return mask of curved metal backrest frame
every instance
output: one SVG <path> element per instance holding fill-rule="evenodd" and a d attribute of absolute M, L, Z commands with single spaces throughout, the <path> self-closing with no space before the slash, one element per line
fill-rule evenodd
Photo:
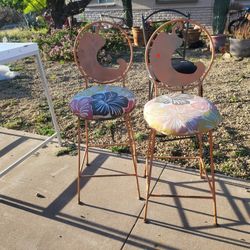
<path fill-rule="evenodd" d="M 174 9 L 164 8 L 166 9 L 161 9 L 154 11 L 147 16 L 145 18 L 143 14 L 142 15 L 142 23 L 143 33 L 143 37 L 145 45 L 147 44 L 148 38 L 147 40 L 146 29 L 147 29 L 146 24 L 148 19 L 154 15 L 162 12 L 167 12 L 172 13 L 170 12 L 176 13 L 183 16 L 184 17 L 188 19 L 190 19 L 191 16 L 189 12 L 186 13 L 186 14 L 180 11 Z M 184 49 L 185 50 L 186 44 L 185 43 Z M 184 56 L 185 58 L 185 52 L 184 50 Z"/>
<path fill-rule="evenodd" d="M 153 33 L 148 42 L 146 47 L 145 54 L 145 58 L 146 68 L 150 77 L 154 79 L 154 83 L 157 90 L 157 84 L 159 84 L 159 79 L 156 79 L 156 77 L 152 68 L 152 65 L 150 64 L 149 55 L 150 52 L 153 44 L 157 37 L 161 32 L 164 28 L 166 26 L 171 24 L 180 23 L 188 23 L 193 25 L 197 25 L 206 35 L 208 38 L 210 43 L 211 57 L 209 65 L 206 68 L 204 72 L 200 78 L 196 81 L 185 86 L 176 86 L 178 87 L 169 86 L 166 84 L 163 85 L 168 89 L 174 91 L 182 91 L 186 89 L 192 89 L 200 86 L 210 70 L 213 63 L 215 54 L 214 45 L 211 36 L 205 27 L 203 26 L 199 23 L 190 19 L 182 18 L 178 18 L 180 19 L 176 19 L 169 21 L 168 21 L 163 24 Z M 183 76 L 188 76 L 188 74 L 183 74 Z"/>
<path fill-rule="evenodd" d="M 98 21 L 89 24 L 82 28 L 79 32 L 76 38 L 74 46 L 74 59 L 80 71 L 84 77 L 86 81 L 90 80 L 96 82 L 96 83 L 107 84 L 125 80 L 127 73 L 130 68 L 132 64 L 133 56 L 133 50 L 132 45 L 128 36 L 122 28 L 118 25 L 114 23 L 106 21 Z M 95 33 L 97 35 L 93 38 L 88 31 L 93 27 L 98 27 L 100 28 L 106 26 L 110 26 L 119 31 L 124 37 L 127 42 L 129 49 L 130 53 L 130 57 L 129 62 L 126 62 L 122 59 L 118 59 L 120 66 L 119 68 L 110 68 L 101 66 L 97 61 L 96 56 L 98 55 L 91 54 L 92 52 L 87 49 L 85 50 L 85 54 L 87 53 L 86 59 L 93 56 L 93 60 L 96 60 L 94 66 L 96 66 L 97 70 L 93 69 L 91 70 L 91 74 L 87 71 L 91 68 L 88 64 L 88 62 L 85 62 L 83 57 L 84 56 L 80 57 L 81 52 L 79 48 L 85 45 L 80 45 L 83 37 L 87 43 L 92 43 L 91 47 L 94 52 L 97 52 L 97 49 L 101 49 L 101 46 L 104 46 L 105 41 L 100 36 Z M 93 46 L 93 42 L 97 42 L 100 48 L 97 46 Z M 98 74 L 97 79 L 93 74 Z M 102 73 L 97 71 L 102 69 Z M 112 74 L 115 70 L 116 74 Z"/>

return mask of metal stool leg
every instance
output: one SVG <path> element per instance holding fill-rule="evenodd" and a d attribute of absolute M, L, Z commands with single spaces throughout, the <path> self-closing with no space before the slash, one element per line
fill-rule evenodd
<path fill-rule="evenodd" d="M 212 193 L 213 199 L 214 215 L 214 223 L 216 226 L 218 225 L 217 220 L 217 213 L 216 198 L 215 181 L 214 167 L 213 156 L 213 138 L 212 131 L 209 131 L 209 139 L 210 155 L 210 165 L 211 169 L 212 185 Z"/>
<path fill-rule="evenodd" d="M 77 185 L 77 192 L 78 200 L 78 204 L 80 204 L 80 186 L 81 170 L 81 150 L 80 146 L 81 140 L 81 136 L 80 123 L 80 119 L 78 116 L 78 124 L 77 128 L 78 132 L 78 170 Z"/>
<path fill-rule="evenodd" d="M 198 141 L 199 147 L 199 155 L 200 157 L 199 162 L 199 166 L 200 178 L 203 179 L 205 178 L 203 174 L 204 172 L 205 164 L 204 166 L 203 153 L 203 147 L 202 134 L 197 134 Z"/>
<path fill-rule="evenodd" d="M 125 121 L 128 133 L 128 135 L 130 147 L 133 163 L 136 180 L 136 183 L 138 195 L 138 199 L 141 199 L 139 184 L 138 178 L 137 163 L 136 147 L 134 137 L 132 128 L 129 114 L 128 113 L 125 117 Z"/>
<path fill-rule="evenodd" d="M 88 122 L 89 121 L 85 120 L 85 135 L 86 143 L 85 150 L 83 156 L 82 163 L 81 160 L 81 128 L 80 119 L 78 116 L 78 171 L 77 186 L 78 204 L 81 204 L 80 195 L 80 180 L 82 176 L 83 178 L 83 174 L 82 172 L 85 161 L 86 159 L 86 165 L 89 165 L 88 148 L 89 148 L 88 145 L 89 141 L 88 134 Z"/>
<path fill-rule="evenodd" d="M 89 163 L 89 156 L 88 152 L 89 146 L 88 147 L 89 142 L 88 129 L 88 122 L 89 121 L 85 120 L 85 134 L 86 146 L 86 150 L 85 148 L 86 152 L 86 164 L 88 167 Z"/>
<path fill-rule="evenodd" d="M 153 129 L 151 129 L 149 140 L 148 150 L 147 157 L 146 170 L 147 168 L 146 172 L 147 176 L 146 177 L 146 196 L 145 209 L 144 218 L 144 222 L 147 222 L 148 200 L 149 202 L 150 192 L 150 187 L 151 179 L 152 169 L 153 157 L 154 153 L 155 139 L 156 131 Z"/>

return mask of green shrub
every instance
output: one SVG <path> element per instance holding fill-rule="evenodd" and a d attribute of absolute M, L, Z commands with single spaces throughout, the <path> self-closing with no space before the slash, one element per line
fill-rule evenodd
<path fill-rule="evenodd" d="M 127 48 L 127 44 L 123 35 L 116 30 L 110 30 L 106 32 L 105 32 L 104 36 L 106 40 L 106 43 L 104 49 L 106 49 L 112 51 L 123 51 Z"/>
<path fill-rule="evenodd" d="M 10 30 L 0 31 L 0 42 L 5 36 L 8 41 L 15 42 L 36 42 L 41 50 L 44 57 L 49 60 L 54 61 L 58 61 L 62 62 L 67 61 L 73 61 L 73 52 L 74 42 L 78 33 L 79 27 L 75 27 L 73 28 L 67 28 L 56 30 L 51 30 L 51 34 L 47 32 L 49 31 L 45 28 L 37 30 L 33 29 L 14 29 Z M 127 46 L 124 41 L 124 37 L 120 35 L 117 31 L 111 31 L 104 31 L 103 34 L 106 40 L 106 43 L 103 49 L 105 51 L 111 51 L 111 57 L 113 60 L 113 55 L 117 52 L 123 52 Z"/>
<path fill-rule="evenodd" d="M 69 61 L 73 60 L 73 48 L 75 39 L 77 34 L 77 30 L 76 28 L 72 29 L 65 28 L 65 29 L 58 30 L 54 30 L 49 34 L 39 34 L 39 35 L 35 37 L 35 40 L 38 44 L 40 49 L 42 50 L 43 54 L 46 58 L 46 59 L 54 61 L 58 61 L 62 60 Z"/>

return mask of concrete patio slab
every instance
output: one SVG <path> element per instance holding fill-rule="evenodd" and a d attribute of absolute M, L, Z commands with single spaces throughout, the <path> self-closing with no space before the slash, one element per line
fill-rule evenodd
<path fill-rule="evenodd" d="M 33 148 L 41 143 L 46 137 L 25 132 L 21 131 L 11 130 L 3 128 L 0 128 L 0 160 L 1 158 L 0 167 L 0 171 L 1 171 L 14 162 L 24 154 L 31 150 Z"/>
<path fill-rule="evenodd" d="M 250 245 L 250 227 L 249 223 L 250 213 L 250 182 L 217 175 L 218 209 L 218 217 L 219 227 L 213 227 L 212 204 L 211 200 L 200 200 L 161 198 L 152 199 L 149 205 L 149 223 L 145 224 L 142 219 L 143 213 L 144 201 L 137 199 L 135 177 L 115 177 L 83 179 L 81 183 L 81 197 L 84 204 L 78 206 L 76 195 L 77 156 L 63 156 L 57 157 L 56 153 L 59 149 L 56 143 L 51 143 L 46 147 L 41 149 L 35 154 L 13 169 L 0 179 L 0 211 L 1 215 L 0 226 L 0 249 L 84 249 L 204 249 L 248 249 Z M 199 179 L 197 172 L 155 162 L 153 170 L 153 180 L 152 187 L 155 192 L 175 192 L 185 194 L 207 194 L 208 186 L 204 181 Z M 93 149 L 90 154 L 91 165 L 87 168 L 86 173 L 92 174 L 129 173 L 133 170 L 130 156 L 113 154 L 108 151 Z M 14 131 L 6 131 L 0 141 L 1 165 L 3 158 L 6 164 L 10 155 L 14 155 L 11 160 L 20 156 L 22 150 L 29 147 L 40 138 L 36 135 Z M 145 178 L 139 177 L 142 195 L 145 196 Z M 139 175 L 143 173 L 143 163 L 138 163 Z M 20 139 L 22 136 L 30 139 Z"/>
<path fill-rule="evenodd" d="M 151 202 L 149 203 L 148 216 L 149 222 L 145 223 L 141 220 L 136 224 L 126 243 L 125 249 L 137 249 L 142 246 L 146 249 L 250 249 L 250 226 L 249 222 L 250 216 L 250 202 L 249 183 L 217 175 L 216 187 L 217 193 L 218 223 L 218 227 L 213 226 L 213 211 L 212 200 L 191 199 L 181 198 L 160 198 L 156 197 L 150 198 Z M 162 193 L 166 194 L 171 192 L 176 194 L 191 195 L 208 195 L 208 185 L 205 181 L 200 179 L 198 173 L 178 168 L 166 167 L 155 188 L 152 193 Z"/>
<path fill-rule="evenodd" d="M 76 190 L 77 156 L 55 156 L 58 149 L 57 144 L 50 144 L 42 149 L 6 174 L 0 181 L 1 205 L 0 209 L 1 217 L 1 229 L 0 236 L 2 249 L 120 249 L 131 231 L 144 204 L 143 200 L 137 200 L 135 177 L 114 177 L 83 179 L 81 183 L 81 191 L 83 206 L 77 205 Z M 94 150 L 90 155 L 91 164 L 87 169 L 88 174 L 105 174 L 125 172 L 133 172 L 132 162 L 130 158 L 104 151 Z M 144 187 L 145 178 L 140 178 L 141 187 Z M 156 179 L 162 168 L 158 168 L 155 173 Z M 139 164 L 140 175 L 143 171 L 143 164 Z M 8 153 L 12 152 L 10 148 Z"/>

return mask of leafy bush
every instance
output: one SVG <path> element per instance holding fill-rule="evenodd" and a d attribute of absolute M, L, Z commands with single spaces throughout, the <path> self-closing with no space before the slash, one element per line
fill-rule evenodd
<path fill-rule="evenodd" d="M 126 44 L 124 36 L 120 34 L 117 30 L 108 30 L 105 35 L 106 43 L 104 49 L 115 51 L 123 51 L 127 48 L 127 44 Z"/>
<path fill-rule="evenodd" d="M 1 42 L 5 36 L 9 42 L 37 42 L 40 49 L 43 55 L 46 59 L 54 61 L 56 60 L 60 61 L 61 60 L 67 60 L 65 61 L 73 60 L 73 49 L 74 41 L 78 32 L 77 28 L 71 29 L 67 28 L 59 30 L 52 30 L 51 33 L 48 33 L 48 29 L 45 28 L 36 30 L 34 29 L 21 29 L 17 28 L 15 29 L 0 31 L 0 40 Z"/>
<path fill-rule="evenodd" d="M 56 61 L 64 60 L 68 61 L 73 60 L 73 48 L 75 39 L 77 35 L 78 31 L 75 27 L 74 29 L 64 28 L 66 29 L 56 30 L 52 30 L 51 34 L 41 34 L 35 37 L 35 41 L 38 43 L 39 47 L 42 51 L 44 56 L 49 60 Z"/>
<path fill-rule="evenodd" d="M 58 61 L 69 61 L 73 60 L 73 52 L 74 42 L 78 33 L 79 26 L 73 28 L 55 29 L 50 32 L 45 28 L 37 30 L 33 29 L 23 29 L 25 30 L 16 29 L 5 31 L 0 31 L 0 40 L 6 37 L 8 41 L 14 42 L 18 41 L 23 42 L 37 42 L 42 54 L 47 60 Z M 117 31 L 108 31 L 103 34 L 106 40 L 106 43 L 102 51 L 111 51 L 110 58 L 112 58 L 115 54 L 123 52 L 128 47 L 124 41 L 124 37 L 120 35 Z M 105 56 L 98 55 L 98 57 L 102 57 L 101 62 L 109 58 L 104 52 Z"/>

